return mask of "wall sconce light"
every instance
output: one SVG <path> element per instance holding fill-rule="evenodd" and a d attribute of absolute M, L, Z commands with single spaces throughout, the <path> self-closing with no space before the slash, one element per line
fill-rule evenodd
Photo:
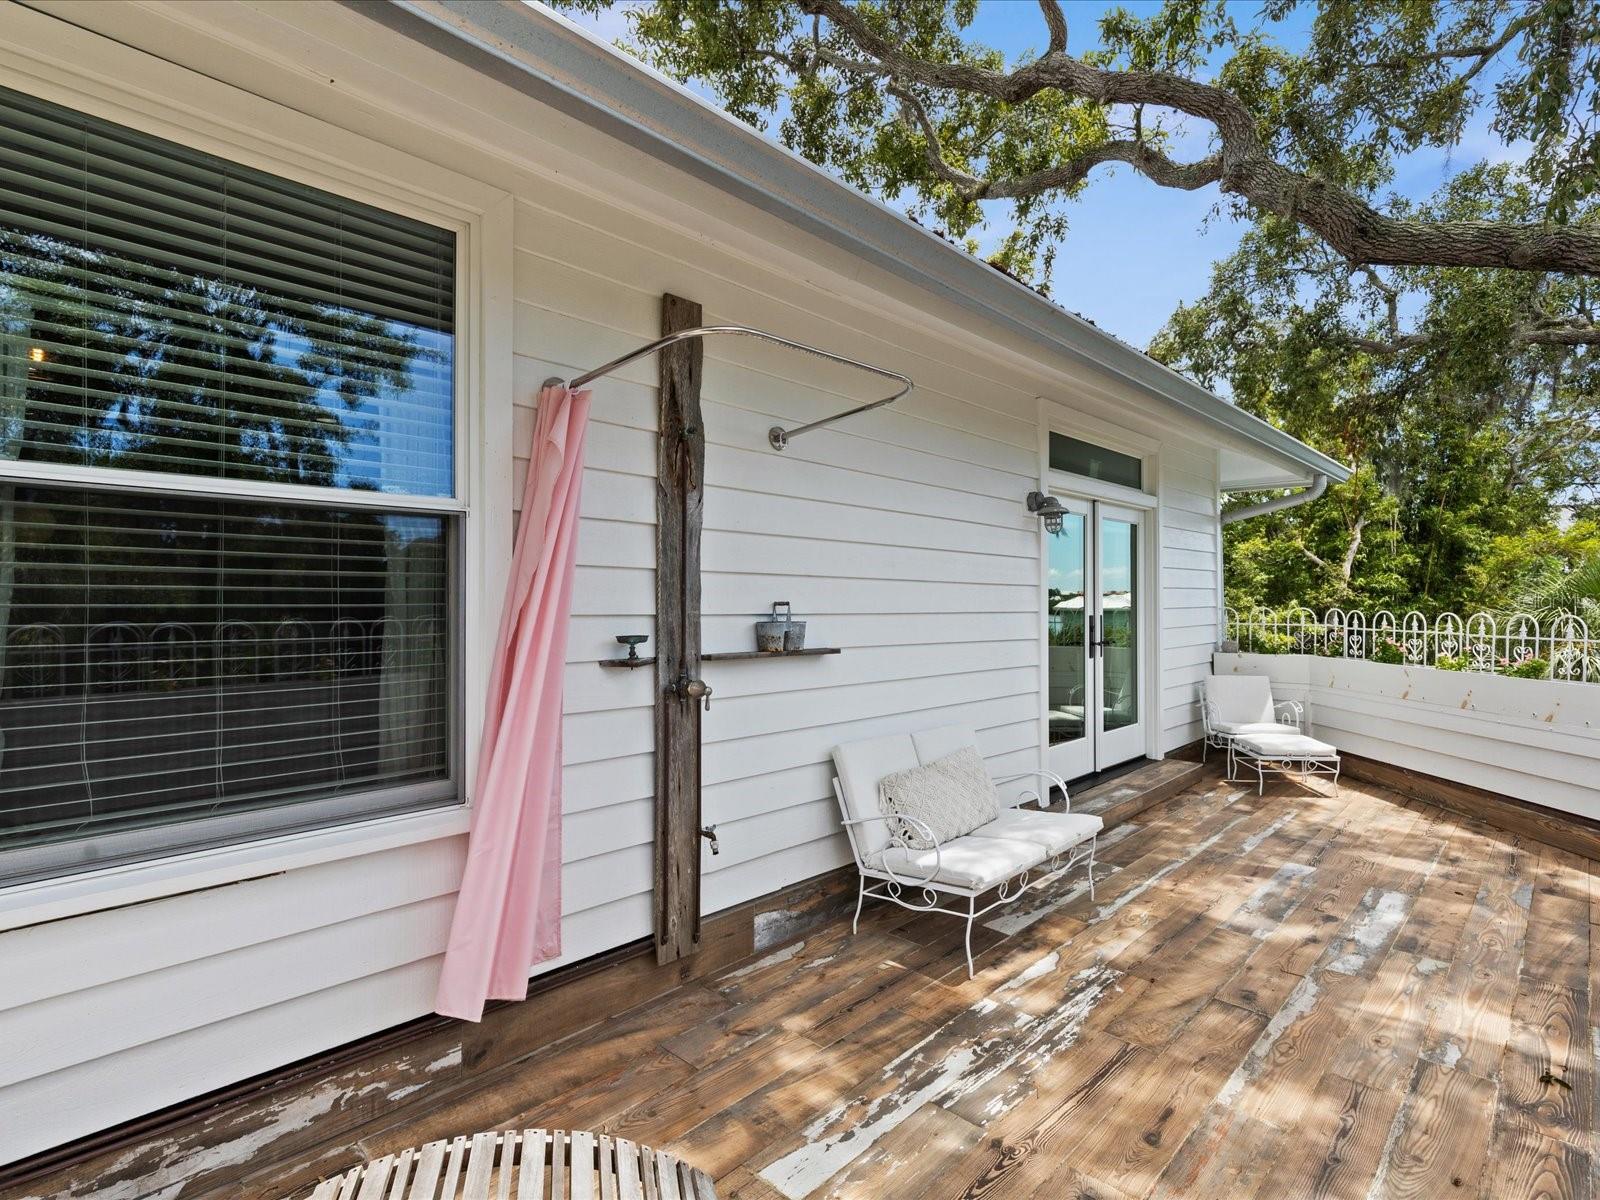
<path fill-rule="evenodd" d="M 1051 534 L 1061 533 L 1066 510 L 1058 499 L 1037 491 L 1028 493 L 1027 502 L 1028 510 L 1041 518 L 1046 531 Z"/>

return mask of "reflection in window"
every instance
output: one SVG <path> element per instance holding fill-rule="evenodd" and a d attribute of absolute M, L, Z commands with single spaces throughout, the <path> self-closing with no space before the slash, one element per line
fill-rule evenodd
<path fill-rule="evenodd" d="M 1052 432 L 1049 437 L 1049 460 L 1050 468 L 1135 489 L 1143 489 L 1143 463 L 1140 458 L 1108 449 L 1083 440 Z"/>
<path fill-rule="evenodd" d="M 0 651 L 0 849 L 361 789 L 446 781 L 448 774 L 448 524 L 441 518 L 16 487 L 11 502 L 16 550 L 10 595 L 0 595 L 0 626 L 11 629 Z"/>
<path fill-rule="evenodd" d="M 422 495 L 452 494 L 454 235 L 416 222 L 0 88 L 8 119 L 0 127 L 0 161 L 9 181 L 0 195 L 0 457 Z"/>
<path fill-rule="evenodd" d="M 1110 731 L 1136 724 L 1138 720 L 1138 635 L 1137 526 L 1133 523 L 1102 517 L 1100 534 L 1102 627 L 1102 654 L 1104 661 L 1103 729 Z"/>
<path fill-rule="evenodd" d="M 1061 531 L 1050 536 L 1048 544 L 1047 631 L 1048 653 L 1048 741 L 1053 745 L 1082 739 L 1086 732 L 1086 597 L 1084 587 L 1086 563 L 1085 518 L 1069 511 L 1064 517 Z"/>
<path fill-rule="evenodd" d="M 0 194 L 0 880 L 457 799 L 451 549 L 460 535 L 454 476 L 455 233 L 0 88 L 0 167 L 8 181 Z M 131 470 L 185 477 L 179 495 L 129 490 Z M 310 500 L 285 504 L 282 484 Z"/>

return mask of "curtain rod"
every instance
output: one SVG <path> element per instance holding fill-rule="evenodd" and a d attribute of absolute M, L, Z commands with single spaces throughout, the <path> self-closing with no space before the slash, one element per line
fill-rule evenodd
<path fill-rule="evenodd" d="M 781 452 L 793 437 L 827 426 L 843 419 L 889 405 L 911 391 L 915 383 L 908 377 L 900 373 L 856 360 L 755 328 L 736 325 L 719 325 L 689 328 L 663 336 L 568 381 L 553 377 L 545 381 L 545 386 L 581 387 L 628 364 L 681 341 L 714 335 L 734 335 L 754 337 L 876 375 L 898 381 L 902 386 L 891 395 L 856 407 L 835 415 L 789 429 L 775 425 L 768 430 L 769 445 Z"/>

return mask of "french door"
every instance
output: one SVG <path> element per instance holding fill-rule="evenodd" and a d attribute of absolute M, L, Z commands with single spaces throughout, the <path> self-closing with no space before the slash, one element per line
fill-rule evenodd
<path fill-rule="evenodd" d="M 1143 616 L 1148 599 L 1141 575 L 1145 513 L 1103 502 L 1058 496 L 1066 510 L 1060 532 L 1047 535 L 1047 579 L 1045 613 L 1047 656 L 1047 768 L 1070 780 L 1144 755 L 1146 744 L 1143 716 L 1146 706 L 1141 687 Z"/>

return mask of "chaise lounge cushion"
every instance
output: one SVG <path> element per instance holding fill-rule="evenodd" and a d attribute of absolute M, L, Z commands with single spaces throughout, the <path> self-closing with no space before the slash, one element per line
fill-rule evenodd
<path fill-rule="evenodd" d="M 1269 724 L 1276 723 L 1270 679 L 1265 676 L 1243 675 L 1208 675 L 1204 682 L 1204 697 L 1212 712 L 1213 728 L 1221 729 L 1223 722 L 1238 725 L 1262 723 Z"/>
<path fill-rule="evenodd" d="M 984 891 L 1025 870 L 1038 865 L 1046 856 L 1045 849 L 1036 842 L 1002 838 L 967 836 L 933 850 L 907 850 L 894 846 L 878 856 L 877 865 L 899 877 L 903 883 L 936 882 L 947 886 Z"/>
<path fill-rule="evenodd" d="M 1235 737 L 1248 736 L 1259 734 L 1297 734 L 1301 731 L 1293 725 L 1276 722 L 1236 722 L 1214 721 L 1212 727 L 1215 732 Z"/>
<path fill-rule="evenodd" d="M 1255 734 L 1237 739 L 1235 744 L 1238 751 L 1258 758 L 1317 759 L 1337 759 L 1339 750 L 1334 746 L 1292 731 L 1288 733 L 1273 733 Z"/>
<path fill-rule="evenodd" d="M 948 842 L 969 833 L 998 816 L 999 805 L 984 763 L 975 746 L 966 746 L 923 765 L 891 773 L 880 780 L 877 787 L 880 807 L 907 846 L 928 850 L 933 844 L 922 826 L 926 826 L 938 843 Z M 915 817 L 920 824 L 896 820 L 901 817 Z"/>
<path fill-rule="evenodd" d="M 976 837 L 1016 839 L 1033 842 L 1041 846 L 1048 857 L 1053 857 L 1096 836 L 1103 826 L 1102 818 L 1089 814 L 1045 812 L 1018 809 L 1009 809 L 1000 813 L 996 819 L 974 830 L 972 836 Z"/>

